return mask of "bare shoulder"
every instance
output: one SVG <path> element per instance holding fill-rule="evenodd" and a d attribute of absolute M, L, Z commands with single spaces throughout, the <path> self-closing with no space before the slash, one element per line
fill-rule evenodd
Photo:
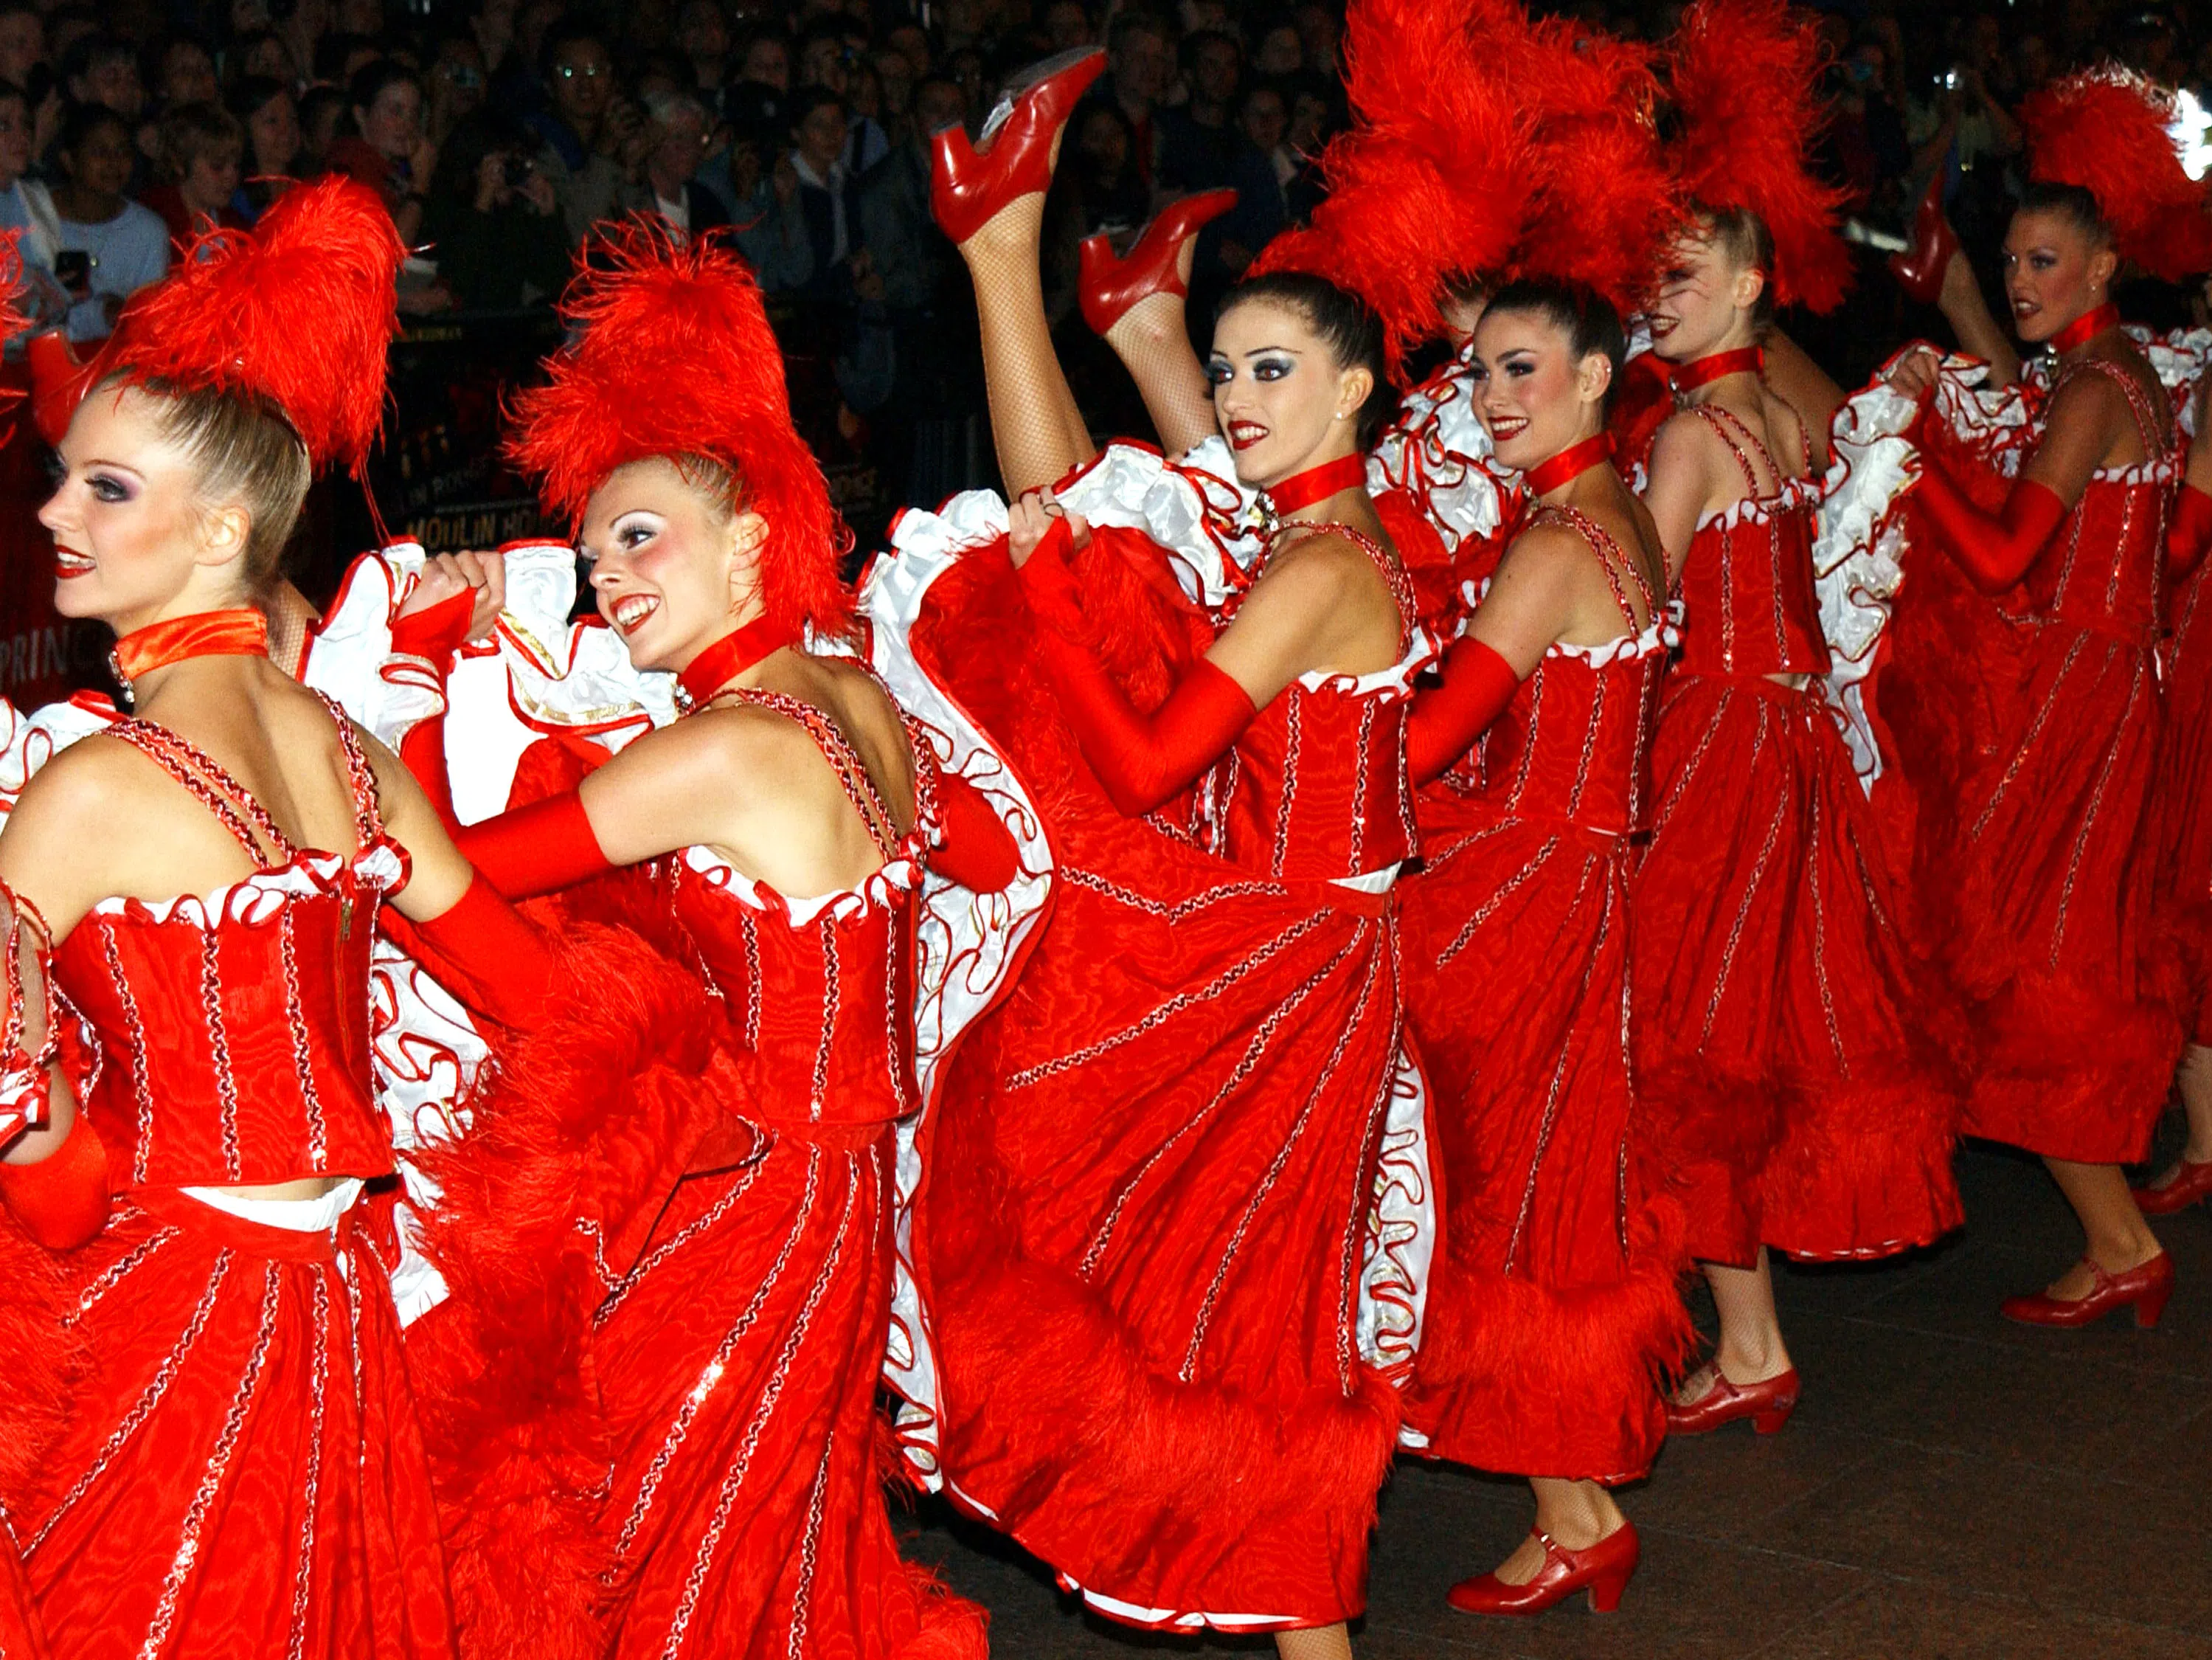
<path fill-rule="evenodd" d="M 1283 594 L 1327 602 L 1365 592 L 1383 580 L 1372 554 L 1343 532 L 1331 528 L 1297 538 L 1271 559 L 1259 585 Z"/>
<path fill-rule="evenodd" d="M 96 733 L 79 740 L 48 760 L 27 784 L 8 820 L 9 830 L 20 832 L 98 825 L 103 836 L 121 819 L 157 794 L 167 778 L 153 763 L 123 739 Z"/>
<path fill-rule="evenodd" d="M 1666 417 L 1652 438 L 1648 470 L 1654 476 L 1700 466 L 1720 448 L 1720 441 L 1709 422 L 1686 407 Z"/>

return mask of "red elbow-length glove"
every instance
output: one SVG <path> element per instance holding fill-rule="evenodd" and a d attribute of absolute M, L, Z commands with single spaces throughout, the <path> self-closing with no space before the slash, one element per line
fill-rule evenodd
<path fill-rule="evenodd" d="M 928 865 L 939 874 L 977 893 L 998 893 L 1012 884 L 1021 872 L 1018 851 L 1011 834 L 981 792 L 958 773 L 943 771 L 938 778 L 938 805 L 943 842 L 928 857 Z"/>
<path fill-rule="evenodd" d="M 2166 562 L 2169 571 L 2178 575 L 2193 569 L 2212 543 L 2212 496 L 2192 483 L 2185 483 L 2180 489 L 2166 542 Z"/>
<path fill-rule="evenodd" d="M 1203 658 L 1190 666 L 1158 710 L 1147 717 L 1133 709 L 1079 635 L 1083 625 L 1064 555 L 1072 546 L 1072 532 L 1061 518 L 1021 569 L 1023 588 L 1041 623 L 1034 641 L 1048 666 L 1084 756 L 1120 812 L 1139 818 L 1160 806 L 1224 756 L 1257 714 L 1251 698 L 1233 678 Z"/>
<path fill-rule="evenodd" d="M 2068 514 L 2068 506 L 2053 490 L 2033 480 L 2022 479 L 2014 485 L 1999 515 L 1993 516 L 1978 508 L 1933 461 L 1924 466 L 1915 494 L 1973 584 L 1985 593 L 1999 593 L 2020 581 Z"/>
<path fill-rule="evenodd" d="M 435 917 L 416 922 L 387 907 L 381 923 L 404 952 L 422 963 L 468 1006 L 509 1028 L 527 1029 L 545 1018 L 555 974 L 555 955 L 547 937 L 500 897 L 478 871 L 459 900 Z"/>
<path fill-rule="evenodd" d="M 1407 765 L 1414 785 L 1426 784 L 1446 771 L 1510 705 L 1522 679 L 1502 655 L 1481 641 L 1462 635 L 1446 653 L 1441 666 L 1441 684 L 1417 692 L 1407 727 Z"/>
<path fill-rule="evenodd" d="M 443 713 L 420 721 L 401 737 L 399 757 L 425 791 L 462 853 L 501 897 L 511 899 L 531 897 L 572 886 L 613 867 L 602 850 L 578 794 L 573 790 L 465 827 L 459 824 L 452 806 L 444 741 Z M 393 653 L 428 662 L 442 688 L 453 655 L 465 641 L 475 604 L 474 592 L 465 590 L 419 613 L 400 617 L 392 627 Z"/>

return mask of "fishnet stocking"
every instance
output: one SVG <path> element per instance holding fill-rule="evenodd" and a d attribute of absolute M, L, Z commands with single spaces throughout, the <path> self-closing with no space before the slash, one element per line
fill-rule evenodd
<path fill-rule="evenodd" d="M 1137 384 L 1165 454 L 1180 457 L 1217 430 L 1211 386 L 1188 339 L 1184 296 L 1169 290 L 1146 295 L 1117 319 L 1103 337 Z M 1185 241 L 1180 264 L 1187 280 L 1195 240 Z"/>
<path fill-rule="evenodd" d="M 1053 484 L 1097 453 L 1053 348 L 1042 295 L 1040 256 L 1043 197 L 1039 194 L 1019 198 L 1000 210 L 959 249 L 974 279 L 993 435 L 1008 498 Z"/>
<path fill-rule="evenodd" d="M 1279 1660 L 1352 1660 L 1353 1653 L 1346 1627 L 1341 1623 L 1327 1627 L 1277 1633 L 1276 1640 Z"/>

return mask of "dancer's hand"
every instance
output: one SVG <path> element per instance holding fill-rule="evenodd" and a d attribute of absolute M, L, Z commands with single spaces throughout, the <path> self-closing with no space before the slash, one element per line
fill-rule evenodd
<path fill-rule="evenodd" d="M 1009 513 L 1009 554 L 1015 569 L 1021 569 L 1054 527 L 1055 520 L 1066 520 L 1074 549 L 1086 545 L 1091 533 L 1086 520 L 1069 513 L 1048 489 L 1027 492 L 1011 506 Z"/>
<path fill-rule="evenodd" d="M 467 637 L 471 642 L 488 639 L 505 604 L 504 556 L 498 552 L 464 551 L 433 556 L 427 559 L 420 578 L 394 621 L 429 611 L 459 593 L 473 591 L 475 597 Z"/>
<path fill-rule="evenodd" d="M 1912 350 L 1899 358 L 1888 372 L 1887 381 L 1893 389 L 1923 404 L 1932 398 L 1938 382 L 1941 360 L 1934 350 L 1924 346 Z"/>

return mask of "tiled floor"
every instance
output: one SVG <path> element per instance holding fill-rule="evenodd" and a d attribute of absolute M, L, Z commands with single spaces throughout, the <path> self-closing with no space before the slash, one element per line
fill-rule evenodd
<path fill-rule="evenodd" d="M 1650 1481 L 1622 1495 L 1644 1537 L 1643 1566 L 1616 1615 L 1593 1617 L 1580 1600 L 1534 1621 L 1483 1622 L 1449 1612 L 1442 1597 L 1450 1582 L 1500 1560 L 1529 1525 L 1524 1486 L 1406 1461 L 1383 1497 L 1367 1620 L 1354 1633 L 1361 1659 L 1721 1660 L 2212 1660 L 2212 1207 L 2159 1223 L 2181 1279 L 2160 1330 L 2141 1335 L 2124 1316 L 2081 1333 L 2043 1333 L 2007 1324 L 1995 1312 L 2001 1294 L 2039 1285 L 2079 1246 L 2069 1216 L 2038 1164 L 1991 1150 L 1969 1149 L 1959 1162 L 1970 1225 L 1947 1246 L 1888 1266 L 1784 1271 L 1778 1284 L 1784 1319 L 1808 1392 L 1786 1431 L 1763 1440 L 1742 1426 L 1668 1447 Z M 925 1507 L 912 1550 L 993 1610 L 993 1653 L 1003 1660 L 1102 1660 L 1146 1654 L 1272 1652 L 1272 1644 L 1134 1637 L 1080 1614 L 1033 1560 L 994 1536 Z"/>

